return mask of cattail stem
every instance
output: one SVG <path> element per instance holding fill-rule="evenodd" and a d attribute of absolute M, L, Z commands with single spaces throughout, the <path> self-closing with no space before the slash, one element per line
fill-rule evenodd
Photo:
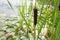
<path fill-rule="evenodd" d="M 34 40 L 36 40 L 36 25 L 34 25 Z"/>
<path fill-rule="evenodd" d="M 21 35 L 18 34 L 18 40 L 20 40 L 21 36 Z"/>

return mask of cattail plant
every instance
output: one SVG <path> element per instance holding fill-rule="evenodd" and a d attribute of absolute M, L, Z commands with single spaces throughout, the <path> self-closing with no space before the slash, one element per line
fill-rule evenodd
<path fill-rule="evenodd" d="M 42 28 L 46 25 L 47 22 L 47 26 L 46 26 L 47 27 L 47 30 L 46 31 L 44 30 L 45 33 L 47 34 L 45 36 L 43 35 L 45 37 L 47 38 L 47 40 L 48 40 L 48 38 L 50 38 L 51 37 L 51 40 L 54 40 L 54 39 L 56 40 L 55 38 L 57 38 L 58 39 L 57 36 L 60 37 L 58 36 L 58 31 L 60 31 L 59 29 L 59 26 L 60 26 L 60 14 L 56 12 L 58 12 L 57 7 L 57 5 L 60 12 L 60 3 L 58 7 L 58 1 L 57 0 L 54 0 L 54 5 L 53 5 L 54 9 L 53 12 L 51 12 L 51 6 L 53 3 L 52 4 L 50 4 L 51 2 L 50 1 L 52 1 L 52 0 L 48 0 L 48 1 L 47 0 L 44 0 L 42 1 L 42 0 L 38 0 L 39 2 L 36 1 L 36 0 L 31 0 L 31 5 L 28 7 L 27 4 L 23 4 L 23 2 L 24 0 L 22 0 L 22 6 L 21 7 L 19 7 L 18 11 L 19 10 L 18 12 L 20 17 L 20 20 L 19 20 L 19 27 L 16 26 L 16 27 L 14 26 L 14 31 L 12 30 L 12 32 L 14 32 L 15 36 L 19 36 L 17 37 L 18 38 L 18 40 L 20 40 L 22 36 L 24 36 L 30 40 L 31 40 L 29 36 L 30 36 L 30 33 L 33 37 L 31 37 L 33 39 L 36 40 L 37 37 L 37 40 L 40 40 L 40 38 L 42 39 L 42 37 L 40 37 L 41 35 L 40 36 Z M 16 40 L 13 38 L 13 35 L 10 35 L 11 34 L 6 32 L 6 31 L 4 31 L 6 35 L 5 35 L 7 40 Z M 39 16 L 37 15 L 38 14 L 38 9 L 37 9 L 36 2 L 37 2 L 38 5 L 39 7 L 40 8 L 40 3 L 43 2 L 43 4 L 41 4 L 42 5 L 42 8 L 41 9 L 39 9 L 39 13 L 40 13 Z M 33 19 L 34 22 L 33 22 L 33 26 L 31 25 L 32 24 L 32 20 L 31 19 L 32 19 L 32 16 L 31 13 L 33 9 L 33 14 L 35 15 L 33 16 L 34 18 Z M 47 2 L 47 5 L 48 5 L 48 9 L 46 8 L 44 12 L 44 5 L 45 5 L 45 1 Z M 13 9 L 12 5 L 10 4 L 9 0 L 7 0 L 8 3 L 13 11 Z M 54 31 L 53 29 L 55 26 L 57 26 L 55 32 L 51 32 L 51 30 Z M 50 20 L 53 19 L 53 22 L 51 22 Z M 28 16 L 25 16 L 25 14 L 27 15 L 28 12 Z M 25 0 L 25 3 L 27 2 L 27 0 Z M 49 28 L 52 26 L 52 29 Z M 11 39 L 7 37 L 11 37 Z M 32 4 L 33 4 L 33 7 L 32 7 Z M 38 17 L 38 20 L 37 20 L 37 17 Z M 50 25 L 50 23 L 53 25 Z M 36 27 L 36 25 L 39 27 Z M 32 1 L 34 1 L 34 2 L 32 2 Z M 53 14 L 54 16 L 52 16 Z M 53 17 L 51 18 L 51 16 Z M 10 27 L 8 26 L 8 28 Z M 13 27 L 12 25 L 11 27 Z M 39 21 L 37 22 L 37 21 Z M 18 34 L 16 35 L 16 34 Z M 56 36 L 54 37 L 54 36 Z M 49 1 L 49 2 L 48 1 Z M 33 3 L 34 3 L 34 4 Z M 29 18 L 28 17 L 29 17 Z M 31 17 L 31 18 L 30 18 Z M 27 19 L 28 18 L 28 19 Z M 55 25 L 54 25 L 55 24 Z M 38 32 L 37 31 L 38 31 Z M 11 36 L 12 36 L 12 37 Z M 34 38 L 33 38 L 34 37 Z M 40 37 L 40 38 L 39 38 Z M 25 40 L 25 39 L 24 40 Z M 49 39 L 50 40 L 50 39 Z"/>
<path fill-rule="evenodd" d="M 36 0 L 35 1 L 33 5 L 34 5 L 33 11 L 34 15 L 34 25 L 38 24 L 37 23 L 37 18 L 38 10 L 36 6 Z"/>
<path fill-rule="evenodd" d="M 34 6 L 33 10 L 34 16 L 34 40 L 36 40 L 36 29 L 37 19 L 38 9 L 36 7 L 36 0 L 34 0 Z"/>

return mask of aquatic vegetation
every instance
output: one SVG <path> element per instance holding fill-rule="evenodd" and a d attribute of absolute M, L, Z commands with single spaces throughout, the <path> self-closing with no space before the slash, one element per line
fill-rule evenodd
<path fill-rule="evenodd" d="M 36 3 L 32 3 L 34 2 L 34 0 L 33 1 L 31 0 L 30 1 L 30 3 L 28 7 L 27 2 L 29 1 L 25 0 L 25 2 L 23 3 L 24 0 L 22 0 L 22 6 L 18 7 L 18 12 L 17 12 L 19 15 L 19 20 L 17 17 L 17 20 L 13 18 L 11 19 L 5 19 L 3 23 L 5 23 L 5 25 L 0 31 L 4 33 L 2 34 L 4 35 L 0 37 L 4 37 L 3 36 L 6 38 L 6 40 L 59 40 L 60 38 L 59 39 L 60 35 L 58 34 L 60 34 L 59 30 L 60 32 L 60 13 L 59 15 L 60 11 L 59 9 L 60 9 L 59 7 L 60 3 L 59 5 L 60 1 L 60 0 L 35 0 L 35 2 Z M 14 9 L 12 5 L 9 1 L 10 0 L 7 0 L 8 3 L 13 11 L 17 9 Z M 3 40 L 2 38 L 1 40 Z M 1 21 L 2 21 L 2 20 L 1 19 Z"/>

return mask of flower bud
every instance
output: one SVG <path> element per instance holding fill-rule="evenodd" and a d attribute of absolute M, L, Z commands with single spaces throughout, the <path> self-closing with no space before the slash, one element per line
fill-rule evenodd
<path fill-rule="evenodd" d="M 18 34 L 22 35 L 24 33 L 21 31 L 22 30 L 18 31 Z"/>
<path fill-rule="evenodd" d="M 11 36 L 11 34 L 9 33 L 7 33 L 6 36 L 7 37 Z"/>

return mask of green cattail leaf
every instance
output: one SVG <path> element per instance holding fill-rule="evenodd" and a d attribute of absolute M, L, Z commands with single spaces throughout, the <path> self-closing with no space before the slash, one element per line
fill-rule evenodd
<path fill-rule="evenodd" d="M 12 4 L 8 1 L 10 0 L 7 0 L 8 3 L 11 8 L 12 9 L 13 9 Z"/>

